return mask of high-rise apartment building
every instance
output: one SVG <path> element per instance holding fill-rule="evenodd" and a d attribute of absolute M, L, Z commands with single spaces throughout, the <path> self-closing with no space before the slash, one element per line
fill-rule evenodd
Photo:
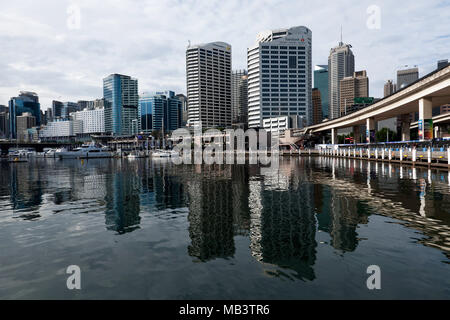
<path fill-rule="evenodd" d="M 18 97 L 13 97 L 9 102 L 9 117 L 10 125 L 9 123 L 10 136 L 13 140 L 17 138 L 17 127 L 16 118 L 24 113 L 29 113 L 35 117 L 36 126 L 41 126 L 41 114 L 40 107 L 39 98 L 36 93 L 30 92 L 26 92 L 22 91 Z"/>
<path fill-rule="evenodd" d="M 416 67 L 412 68 L 410 68 L 397 71 L 397 90 L 400 90 L 406 87 L 414 82 L 419 79 L 419 69 Z"/>
<path fill-rule="evenodd" d="M 355 103 L 355 98 L 369 97 L 369 80 L 367 76 L 367 72 L 365 70 L 354 72 L 353 77 L 344 77 L 340 82 L 340 116 L 343 116 L 347 114 L 347 108 Z"/>
<path fill-rule="evenodd" d="M 193 45 L 188 47 L 186 53 L 187 75 L 188 121 L 188 126 L 195 126 L 200 124 L 204 127 L 230 127 L 232 122 L 231 97 L 232 52 L 231 45 L 223 42 L 215 42 L 207 44 Z"/>
<path fill-rule="evenodd" d="M 82 134 L 106 133 L 105 126 L 105 107 L 100 107 L 92 109 L 87 105 L 86 108 L 80 111 L 73 113 L 72 120 L 78 121 L 82 121 Z"/>
<path fill-rule="evenodd" d="M 353 53 L 351 49 L 351 45 L 340 42 L 338 46 L 331 49 L 328 61 L 329 87 L 329 115 L 330 119 L 334 119 L 340 117 L 340 113 L 341 109 L 340 104 L 340 82 L 343 78 L 352 76 L 355 70 L 355 62 Z"/>
<path fill-rule="evenodd" d="M 313 123 L 311 124 L 316 124 L 321 123 L 323 118 L 322 109 L 321 93 L 319 89 L 317 88 L 313 88 L 312 90 L 312 94 L 313 114 Z"/>
<path fill-rule="evenodd" d="M 274 30 L 258 34 L 256 45 L 248 49 L 248 123 L 250 128 L 263 127 L 263 120 L 285 116 L 295 116 L 302 117 L 308 123 L 312 122 L 312 31 L 303 25 L 286 29 Z"/>
<path fill-rule="evenodd" d="M 314 88 L 317 88 L 320 92 L 321 96 L 322 110 L 322 114 L 323 118 L 329 118 L 329 93 L 328 82 L 329 78 L 328 71 L 328 65 L 316 65 L 314 71 Z"/>
<path fill-rule="evenodd" d="M 390 96 L 391 95 L 396 92 L 396 85 L 392 80 L 388 80 L 384 85 L 384 97 Z"/>
<path fill-rule="evenodd" d="M 232 124 L 246 124 L 248 120 L 248 74 L 246 70 L 237 70 L 232 72 Z"/>
<path fill-rule="evenodd" d="M 59 101 L 52 101 L 52 113 L 53 119 L 60 119 L 61 117 L 63 107 L 63 103 Z"/>
<path fill-rule="evenodd" d="M 161 131 L 168 132 L 176 130 L 182 127 L 182 121 L 183 114 L 182 110 L 183 106 L 182 101 L 171 91 L 166 91 L 162 92 L 158 92 L 149 94 L 143 94 L 139 100 L 139 133 L 150 134 L 154 131 Z"/>
<path fill-rule="evenodd" d="M 138 105 L 139 101 L 138 90 L 138 80 L 125 75 L 116 74 L 112 74 L 103 80 L 103 89 L 106 106 L 105 107 L 105 128 L 106 132 L 118 135 L 129 136 L 135 134 L 135 130 L 133 124 L 137 122 L 138 114 Z"/>

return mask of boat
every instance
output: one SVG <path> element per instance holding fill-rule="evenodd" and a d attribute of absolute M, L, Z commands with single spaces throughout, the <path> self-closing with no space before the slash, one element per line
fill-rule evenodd
<path fill-rule="evenodd" d="M 77 148 L 71 151 L 65 151 L 59 150 L 55 152 L 55 157 L 61 159 L 81 159 L 104 158 L 112 158 L 113 154 L 105 149 L 97 147 L 94 145 L 84 145 L 79 148 Z"/>
<path fill-rule="evenodd" d="M 135 150 L 136 151 L 132 151 L 127 157 L 129 159 L 135 159 L 142 158 L 146 158 L 146 156 L 144 152 L 139 151 Z"/>
<path fill-rule="evenodd" d="M 155 158 L 170 158 L 171 156 L 171 151 L 161 150 L 156 150 L 152 153 L 152 157 Z"/>
<path fill-rule="evenodd" d="M 16 163 L 21 162 L 28 162 L 29 155 L 27 150 L 16 150 L 18 151 L 10 152 L 8 155 L 8 162 Z"/>

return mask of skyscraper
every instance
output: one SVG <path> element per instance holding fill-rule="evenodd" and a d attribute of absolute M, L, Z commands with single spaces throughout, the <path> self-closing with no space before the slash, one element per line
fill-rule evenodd
<path fill-rule="evenodd" d="M 316 124 L 321 123 L 323 118 L 322 109 L 321 93 L 319 89 L 317 88 L 313 88 L 312 93 L 313 114 L 313 123 L 311 124 Z"/>
<path fill-rule="evenodd" d="M 17 127 L 16 118 L 26 112 L 30 113 L 31 115 L 35 117 L 36 125 L 39 126 L 41 125 L 41 116 L 39 98 L 36 93 L 30 92 L 26 92 L 22 91 L 18 97 L 13 97 L 9 102 L 9 116 L 10 126 L 9 124 L 10 135 L 12 139 L 17 139 Z"/>
<path fill-rule="evenodd" d="M 61 118 L 62 111 L 63 105 L 63 103 L 59 101 L 52 101 L 52 116 L 54 120 Z"/>
<path fill-rule="evenodd" d="M 232 78 L 232 124 L 244 123 L 246 124 L 248 120 L 247 115 L 248 117 L 248 74 L 246 70 L 237 70 L 233 71 Z"/>
<path fill-rule="evenodd" d="M 112 74 L 103 80 L 104 86 L 103 84 L 104 98 L 106 103 L 105 110 L 105 131 L 116 135 L 132 135 L 135 133 L 133 129 L 133 121 L 137 121 L 138 115 L 138 104 L 139 100 L 138 91 L 138 80 L 125 75 L 116 74 Z"/>
<path fill-rule="evenodd" d="M 202 127 L 230 127 L 232 114 L 231 105 L 231 75 L 232 71 L 231 67 L 232 55 L 231 45 L 223 42 L 214 42 L 212 43 L 189 46 L 186 51 L 187 73 L 187 87 L 188 109 L 189 114 L 188 121 L 188 126 L 197 126 L 201 121 Z"/>
<path fill-rule="evenodd" d="M 291 28 L 270 31 L 258 34 L 256 45 L 248 49 L 248 120 L 250 128 L 263 127 L 263 120 L 284 116 L 293 116 L 304 117 L 308 123 L 312 123 L 312 102 L 311 98 L 312 92 L 312 31 L 303 25 Z"/>
<path fill-rule="evenodd" d="M 384 97 L 386 97 L 392 94 L 396 91 L 396 85 L 392 80 L 388 80 L 384 85 Z"/>
<path fill-rule="evenodd" d="M 340 116 L 347 115 L 347 107 L 348 107 L 354 104 L 354 99 L 357 98 L 369 97 L 369 80 L 367 76 L 367 72 L 365 70 L 354 72 L 353 77 L 347 77 L 343 78 L 340 82 Z"/>
<path fill-rule="evenodd" d="M 329 115 L 330 119 L 334 119 L 340 117 L 340 81 L 345 77 L 350 77 L 353 75 L 355 68 L 355 63 L 351 45 L 345 44 L 341 41 L 337 47 L 331 49 L 328 61 L 329 83 Z"/>
<path fill-rule="evenodd" d="M 81 110 L 80 105 L 76 104 L 78 103 L 70 102 L 64 102 L 62 105 L 61 114 L 61 118 L 65 120 L 68 120 L 70 116 L 70 114 Z"/>
<path fill-rule="evenodd" d="M 159 131 L 163 130 L 167 132 L 176 130 L 182 126 L 182 109 L 183 105 L 181 100 L 175 94 L 173 91 L 165 91 L 163 92 L 159 92 L 148 94 L 143 94 L 139 99 L 139 131 L 145 134 L 149 134 L 153 131 Z"/>
<path fill-rule="evenodd" d="M 176 97 L 181 101 L 182 105 L 182 125 L 183 127 L 187 125 L 188 117 L 188 108 L 187 97 L 183 94 L 177 94 Z"/>
<path fill-rule="evenodd" d="M 329 118 L 329 93 L 328 82 L 329 78 L 328 71 L 328 65 L 316 65 L 314 72 L 314 88 L 317 88 L 320 92 L 321 96 L 322 110 L 322 114 L 323 118 Z"/>
<path fill-rule="evenodd" d="M 397 71 L 397 90 L 400 90 L 406 87 L 412 83 L 419 79 L 419 69 L 416 67 L 412 68 L 409 68 Z"/>

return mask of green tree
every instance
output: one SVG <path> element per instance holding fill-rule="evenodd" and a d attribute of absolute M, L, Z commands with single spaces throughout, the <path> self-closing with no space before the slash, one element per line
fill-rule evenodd
<path fill-rule="evenodd" d="M 388 142 L 397 141 L 397 133 L 387 128 L 382 128 L 382 129 L 376 132 L 376 138 L 377 142 Z"/>

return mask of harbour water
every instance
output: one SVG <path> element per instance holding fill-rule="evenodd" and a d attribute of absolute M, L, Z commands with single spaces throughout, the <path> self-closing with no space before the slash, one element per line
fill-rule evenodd
<path fill-rule="evenodd" d="M 450 176 L 449 172 L 355 160 L 312 157 L 282 159 L 279 170 L 262 170 L 260 166 L 174 165 L 168 160 L 139 159 L 134 161 L 123 159 L 73 160 L 38 160 L 27 163 L 0 163 L 0 299 L 349 299 L 450 299 Z M 66 268 L 75 264 L 81 268 L 81 290 L 68 290 Z M 367 268 L 372 265 L 380 266 L 382 290 L 369 290 Z"/>

